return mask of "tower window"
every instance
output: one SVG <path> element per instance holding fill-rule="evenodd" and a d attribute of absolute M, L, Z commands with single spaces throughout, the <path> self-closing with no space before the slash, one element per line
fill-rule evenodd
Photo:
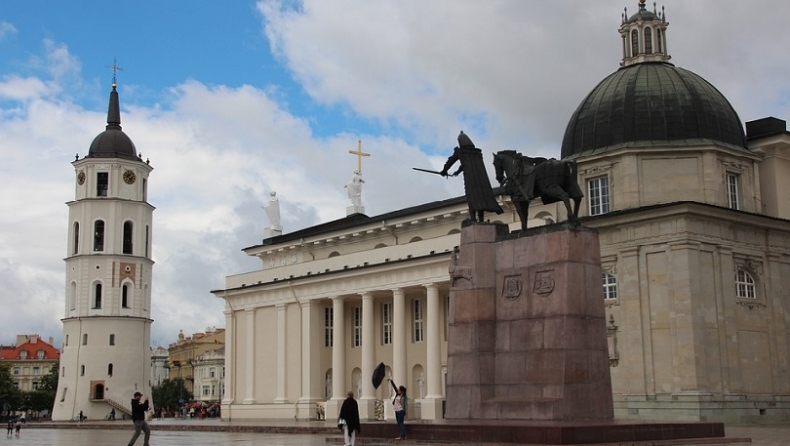
<path fill-rule="evenodd" d="M 658 51 L 659 53 L 663 53 L 662 33 L 661 29 L 659 27 L 656 31 L 656 40 Z"/>
<path fill-rule="evenodd" d="M 76 282 L 71 282 L 70 288 L 69 299 L 69 309 L 71 310 L 75 310 L 76 308 Z"/>
<path fill-rule="evenodd" d="M 609 192 L 608 177 L 606 176 L 590 179 L 588 182 L 588 191 L 590 210 L 590 215 L 601 215 L 610 211 L 609 198 Z"/>
<path fill-rule="evenodd" d="M 647 26 L 644 30 L 644 37 L 645 53 L 648 54 L 652 54 L 652 28 L 648 27 Z"/>
<path fill-rule="evenodd" d="M 106 197 L 108 192 L 109 173 L 105 172 L 97 172 L 97 197 Z"/>
<path fill-rule="evenodd" d="M 632 57 L 637 56 L 639 53 L 639 35 L 637 31 L 638 30 L 632 30 L 631 35 L 631 47 Z"/>
<path fill-rule="evenodd" d="M 87 345 L 88 341 L 88 335 L 86 332 L 84 335 L 83 333 L 82 345 Z"/>
<path fill-rule="evenodd" d="M 148 257 L 149 255 L 149 228 L 146 224 L 145 231 L 145 257 Z"/>
<path fill-rule="evenodd" d="M 81 365 L 80 372 L 80 376 L 84 376 L 85 374 L 85 365 Z"/>
<path fill-rule="evenodd" d="M 94 303 L 93 308 L 96 309 L 100 309 L 102 305 L 102 287 L 101 283 L 97 283 L 96 285 L 95 283 L 94 296 Z"/>
<path fill-rule="evenodd" d="M 614 275 L 607 273 L 602 273 L 603 292 L 604 300 L 617 299 L 618 295 L 617 290 L 617 283 L 616 278 Z"/>
<path fill-rule="evenodd" d="M 728 204 L 728 208 L 736 210 L 740 209 L 739 202 L 739 191 L 740 175 L 733 173 L 726 173 L 726 181 Z"/>
<path fill-rule="evenodd" d="M 94 224 L 94 251 L 104 251 L 104 240 L 105 224 L 103 220 L 97 220 Z"/>
<path fill-rule="evenodd" d="M 133 254 L 133 223 L 130 221 L 125 221 L 123 227 L 123 254 Z"/>
<path fill-rule="evenodd" d="M 79 232 L 80 226 L 78 222 L 74 222 L 73 227 L 73 251 L 72 251 L 75 255 L 79 253 Z"/>
<path fill-rule="evenodd" d="M 129 287 L 127 283 L 122 286 L 122 291 L 121 302 L 122 308 L 129 308 L 128 301 L 128 291 Z"/>
<path fill-rule="evenodd" d="M 109 345 L 111 345 L 111 346 L 115 345 L 115 336 L 114 334 L 110 334 L 109 337 Z"/>
<path fill-rule="evenodd" d="M 113 364 L 111 363 L 108 364 L 108 368 L 107 375 L 111 377 L 113 373 Z"/>

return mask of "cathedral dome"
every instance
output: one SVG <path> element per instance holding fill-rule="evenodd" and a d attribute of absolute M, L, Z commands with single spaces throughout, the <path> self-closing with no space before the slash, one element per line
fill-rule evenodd
<path fill-rule="evenodd" d="M 748 151 L 740 119 L 728 100 L 714 86 L 698 75 L 669 63 L 666 34 L 668 24 L 664 11 L 647 11 L 644 1 L 640 1 L 639 12 L 630 17 L 623 13 L 620 33 L 622 37 L 623 57 L 621 68 L 604 79 L 589 93 L 574 112 L 565 130 L 561 152 L 562 158 L 574 158 L 579 156 L 597 154 L 621 148 L 688 146 L 714 144 L 726 146 L 734 149 Z"/>
<path fill-rule="evenodd" d="M 110 95 L 106 130 L 95 137 L 89 149 L 88 157 L 115 158 L 122 158 L 135 160 L 139 160 L 135 145 L 131 140 L 122 130 L 120 123 L 119 99 L 115 84 Z"/>
<path fill-rule="evenodd" d="M 562 158 L 600 153 L 624 147 L 642 147 L 676 145 L 721 144 L 746 151 L 745 136 L 738 115 L 728 101 L 716 88 L 701 77 L 692 72 L 667 63 L 653 63 L 641 63 L 624 67 L 607 77 L 590 92 L 573 114 L 566 129 L 562 144 Z"/>

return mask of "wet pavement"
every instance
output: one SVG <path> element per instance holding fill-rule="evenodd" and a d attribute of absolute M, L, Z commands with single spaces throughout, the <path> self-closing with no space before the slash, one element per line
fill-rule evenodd
<path fill-rule="evenodd" d="M 297 421 L 291 422 L 279 420 L 247 422 L 228 422 L 216 420 L 156 420 L 149 422 L 152 432 L 150 446 L 170 446 L 190 444 L 225 446 L 256 446 L 261 445 L 284 446 L 323 446 L 330 439 L 332 445 L 342 444 L 342 437 L 332 424 L 318 421 Z M 83 446 L 126 445 L 133 434 L 131 421 L 111 422 L 61 423 L 29 423 L 23 427 L 19 437 L 0 437 L 0 445 L 31 446 Z M 726 425 L 727 438 L 752 438 L 752 446 L 790 446 L 790 425 L 750 426 L 740 426 Z M 356 444 L 428 444 L 423 442 L 385 440 L 369 443 L 360 438 Z M 136 444 L 143 445 L 142 434 Z M 251 429 L 264 432 L 244 432 Z M 449 446 L 453 443 L 441 443 Z"/>

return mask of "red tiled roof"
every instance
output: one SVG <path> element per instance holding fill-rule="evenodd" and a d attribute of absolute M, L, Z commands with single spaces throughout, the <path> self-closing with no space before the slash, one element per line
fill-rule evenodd
<path fill-rule="evenodd" d="M 60 353 L 58 349 L 39 338 L 38 337 L 37 342 L 34 343 L 29 340 L 21 345 L 15 346 L 0 346 L 0 360 L 20 360 L 20 352 L 24 350 L 27 351 L 27 360 L 38 360 L 38 351 L 44 351 L 44 359 L 60 359 Z"/>

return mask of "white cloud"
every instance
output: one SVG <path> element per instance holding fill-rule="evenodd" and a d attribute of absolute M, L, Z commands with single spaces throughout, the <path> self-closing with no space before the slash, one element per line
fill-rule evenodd
<path fill-rule="evenodd" d="M 6 37 L 11 35 L 16 34 L 17 30 L 15 26 L 11 23 L 4 21 L 0 21 L 0 41 Z"/>

